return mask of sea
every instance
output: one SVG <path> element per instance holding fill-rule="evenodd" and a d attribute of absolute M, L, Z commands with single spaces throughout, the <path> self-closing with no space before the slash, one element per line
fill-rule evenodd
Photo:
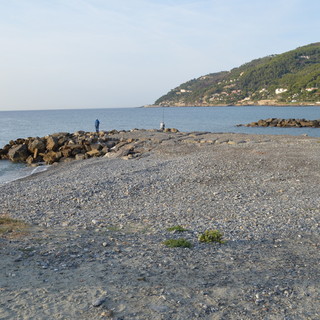
<path fill-rule="evenodd" d="M 241 124 L 246 124 L 260 119 L 275 118 L 304 118 L 310 120 L 320 119 L 320 106 L 289 106 L 285 107 L 271 106 L 245 106 L 237 107 L 231 106 L 229 107 L 187 107 L 133 108 L 78 109 L 54 110 L 10 111 L 0 111 L 0 149 L 11 140 L 29 137 L 40 137 L 57 132 L 94 131 L 94 123 L 97 118 L 100 122 L 100 130 L 108 131 L 114 129 L 120 130 L 141 129 L 159 129 L 160 122 L 164 122 L 167 128 L 175 128 L 183 132 L 189 132 L 200 131 L 221 133 L 226 132 L 255 134 L 288 135 L 306 135 L 320 138 L 320 128 L 264 128 L 237 126 Z M 12 163 L 3 159 L 0 163 L 0 185 L 46 169 L 46 166 L 31 168 L 23 164 Z"/>

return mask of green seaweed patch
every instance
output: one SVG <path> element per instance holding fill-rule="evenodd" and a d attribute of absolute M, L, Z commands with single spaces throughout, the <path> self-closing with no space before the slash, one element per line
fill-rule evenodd
<path fill-rule="evenodd" d="M 205 232 L 200 235 L 199 234 L 198 240 L 201 242 L 210 242 L 225 243 L 225 241 L 221 238 L 223 238 L 223 234 L 220 231 L 216 230 L 206 230 Z"/>
<path fill-rule="evenodd" d="M 113 225 L 108 225 L 104 227 L 109 231 L 120 231 L 123 229 L 119 226 Z"/>
<path fill-rule="evenodd" d="M 174 231 L 179 232 L 184 232 L 189 230 L 187 229 L 186 229 L 183 227 L 179 225 L 175 226 L 174 226 L 167 228 L 167 231 L 171 231 L 170 232 Z"/>
<path fill-rule="evenodd" d="M 162 243 L 168 247 L 172 248 L 181 247 L 186 248 L 190 248 L 192 247 L 192 243 L 187 240 L 183 238 L 178 238 L 180 239 L 168 239 Z"/>

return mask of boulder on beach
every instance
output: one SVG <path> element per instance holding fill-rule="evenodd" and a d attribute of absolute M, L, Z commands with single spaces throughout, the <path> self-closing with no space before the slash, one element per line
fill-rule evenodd
<path fill-rule="evenodd" d="M 29 155 L 28 148 L 26 144 L 21 144 L 19 145 L 14 145 L 8 152 L 8 158 L 13 162 L 25 162 Z"/>
<path fill-rule="evenodd" d="M 38 152 L 45 152 L 46 148 L 46 142 L 44 138 L 40 139 L 41 138 L 36 138 L 31 140 L 30 140 L 28 144 L 28 150 L 32 153 L 34 153 L 36 149 L 37 151 Z"/>

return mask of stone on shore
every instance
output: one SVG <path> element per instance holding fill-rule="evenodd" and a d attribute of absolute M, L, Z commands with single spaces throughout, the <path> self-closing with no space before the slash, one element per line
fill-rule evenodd
<path fill-rule="evenodd" d="M 29 155 L 28 150 L 28 148 L 26 144 L 21 144 L 19 145 L 15 145 L 11 148 L 8 151 L 8 158 L 13 162 L 25 162 Z"/>
<path fill-rule="evenodd" d="M 28 149 L 31 153 L 35 153 L 35 151 L 40 152 L 45 152 L 46 148 L 46 143 L 44 138 L 40 139 L 36 138 L 33 140 L 29 141 L 28 145 Z"/>

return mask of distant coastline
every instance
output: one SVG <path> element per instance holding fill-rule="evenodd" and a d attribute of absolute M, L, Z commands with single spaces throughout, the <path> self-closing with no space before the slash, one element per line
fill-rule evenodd
<path fill-rule="evenodd" d="M 139 108 L 163 108 L 163 107 L 167 108 L 178 107 L 239 107 L 270 107 L 274 106 L 275 107 L 320 107 L 320 102 L 318 103 L 312 103 L 308 102 L 300 103 L 279 103 L 275 102 L 271 104 L 265 103 L 260 102 L 262 101 L 258 101 L 254 102 L 245 104 L 209 104 L 211 105 L 205 104 L 196 104 L 198 105 L 190 104 L 174 104 L 166 105 L 148 104 L 141 107 Z"/>

